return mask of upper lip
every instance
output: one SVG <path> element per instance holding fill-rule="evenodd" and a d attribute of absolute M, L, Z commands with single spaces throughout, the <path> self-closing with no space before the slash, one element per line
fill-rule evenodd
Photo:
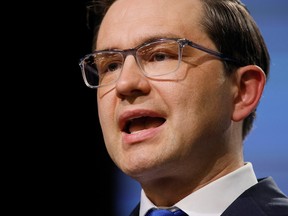
<path fill-rule="evenodd" d="M 137 109 L 135 110 L 129 110 L 122 113 L 119 117 L 118 123 L 121 131 L 125 131 L 126 125 L 127 127 L 128 122 L 134 119 L 142 117 L 155 117 L 164 118 L 166 117 L 162 114 L 156 111 L 149 110 L 145 109 Z"/>

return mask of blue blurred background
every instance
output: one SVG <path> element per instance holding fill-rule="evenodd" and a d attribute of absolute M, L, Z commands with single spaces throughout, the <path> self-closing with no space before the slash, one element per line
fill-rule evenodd
<path fill-rule="evenodd" d="M 244 144 L 244 152 L 245 160 L 252 162 L 258 178 L 268 176 L 272 176 L 284 193 L 288 195 L 288 110 L 288 17 L 288 0 L 243 0 L 242 2 L 247 6 L 259 27 L 270 51 L 271 59 L 271 66 L 270 77 L 268 82 L 261 102 L 258 108 L 257 115 L 253 130 L 247 138 Z M 117 209 L 118 215 L 129 215 L 130 211 L 133 209 L 140 199 L 140 185 L 135 181 L 125 175 L 116 169 L 117 175 L 116 196 L 115 205 Z"/>

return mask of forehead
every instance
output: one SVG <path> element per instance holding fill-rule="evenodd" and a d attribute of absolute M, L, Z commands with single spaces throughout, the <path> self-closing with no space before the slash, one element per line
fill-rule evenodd
<path fill-rule="evenodd" d="M 110 8 L 102 21 L 97 39 L 97 49 L 119 46 L 129 43 L 134 46 L 144 41 L 140 38 L 145 38 L 154 37 L 158 35 L 166 35 L 168 36 L 173 35 L 181 37 L 189 37 L 190 33 L 194 35 L 194 41 L 198 31 L 201 32 L 199 23 L 200 23 L 202 12 L 202 8 L 199 0 L 130 0 L 117 0 Z"/>

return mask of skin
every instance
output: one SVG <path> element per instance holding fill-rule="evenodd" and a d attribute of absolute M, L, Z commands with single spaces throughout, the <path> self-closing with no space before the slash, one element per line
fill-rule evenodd
<path fill-rule="evenodd" d="M 251 65 L 240 68 L 231 76 L 226 76 L 222 62 L 206 53 L 193 49 L 191 61 L 183 62 L 178 70 L 167 79 L 153 79 L 145 77 L 138 67 L 133 56 L 127 56 L 120 78 L 115 84 L 98 89 L 97 94 L 99 117 L 107 150 L 115 164 L 125 173 L 138 181 L 151 201 L 157 206 L 171 206 L 186 196 L 218 178 L 244 165 L 242 150 L 242 137 L 241 133 L 243 120 L 258 105 L 265 83 L 265 75 L 259 67 Z M 215 45 L 201 28 L 200 22 L 203 17 L 201 2 L 197 0 L 182 0 L 180 5 L 178 0 L 117 0 L 108 11 L 102 22 L 96 44 L 97 50 L 106 49 L 125 49 L 132 48 L 152 37 L 173 37 L 186 38 L 211 49 L 216 50 Z M 119 121 L 126 118 L 142 116 L 143 115 L 161 116 L 167 120 L 160 126 L 155 123 L 148 124 L 145 130 L 140 126 L 134 128 L 139 132 L 134 134 L 124 134 L 119 125 Z"/>

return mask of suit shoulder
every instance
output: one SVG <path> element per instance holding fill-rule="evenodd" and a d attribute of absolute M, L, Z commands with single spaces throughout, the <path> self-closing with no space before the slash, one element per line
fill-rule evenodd
<path fill-rule="evenodd" d="M 266 177 L 268 178 L 259 179 L 257 184 L 252 187 L 246 191 L 251 197 L 256 204 L 265 211 L 266 215 L 275 215 L 288 216 L 288 198 L 281 190 L 277 185 L 273 179 L 272 177 Z"/>
<path fill-rule="evenodd" d="M 273 177 L 266 177 L 268 178 L 259 179 L 257 184 L 253 186 L 248 189 L 237 198 L 225 211 L 221 216 L 244 216 L 242 215 L 249 216 L 288 216 L 288 200 L 287 196 L 283 193 L 272 178 Z"/>

